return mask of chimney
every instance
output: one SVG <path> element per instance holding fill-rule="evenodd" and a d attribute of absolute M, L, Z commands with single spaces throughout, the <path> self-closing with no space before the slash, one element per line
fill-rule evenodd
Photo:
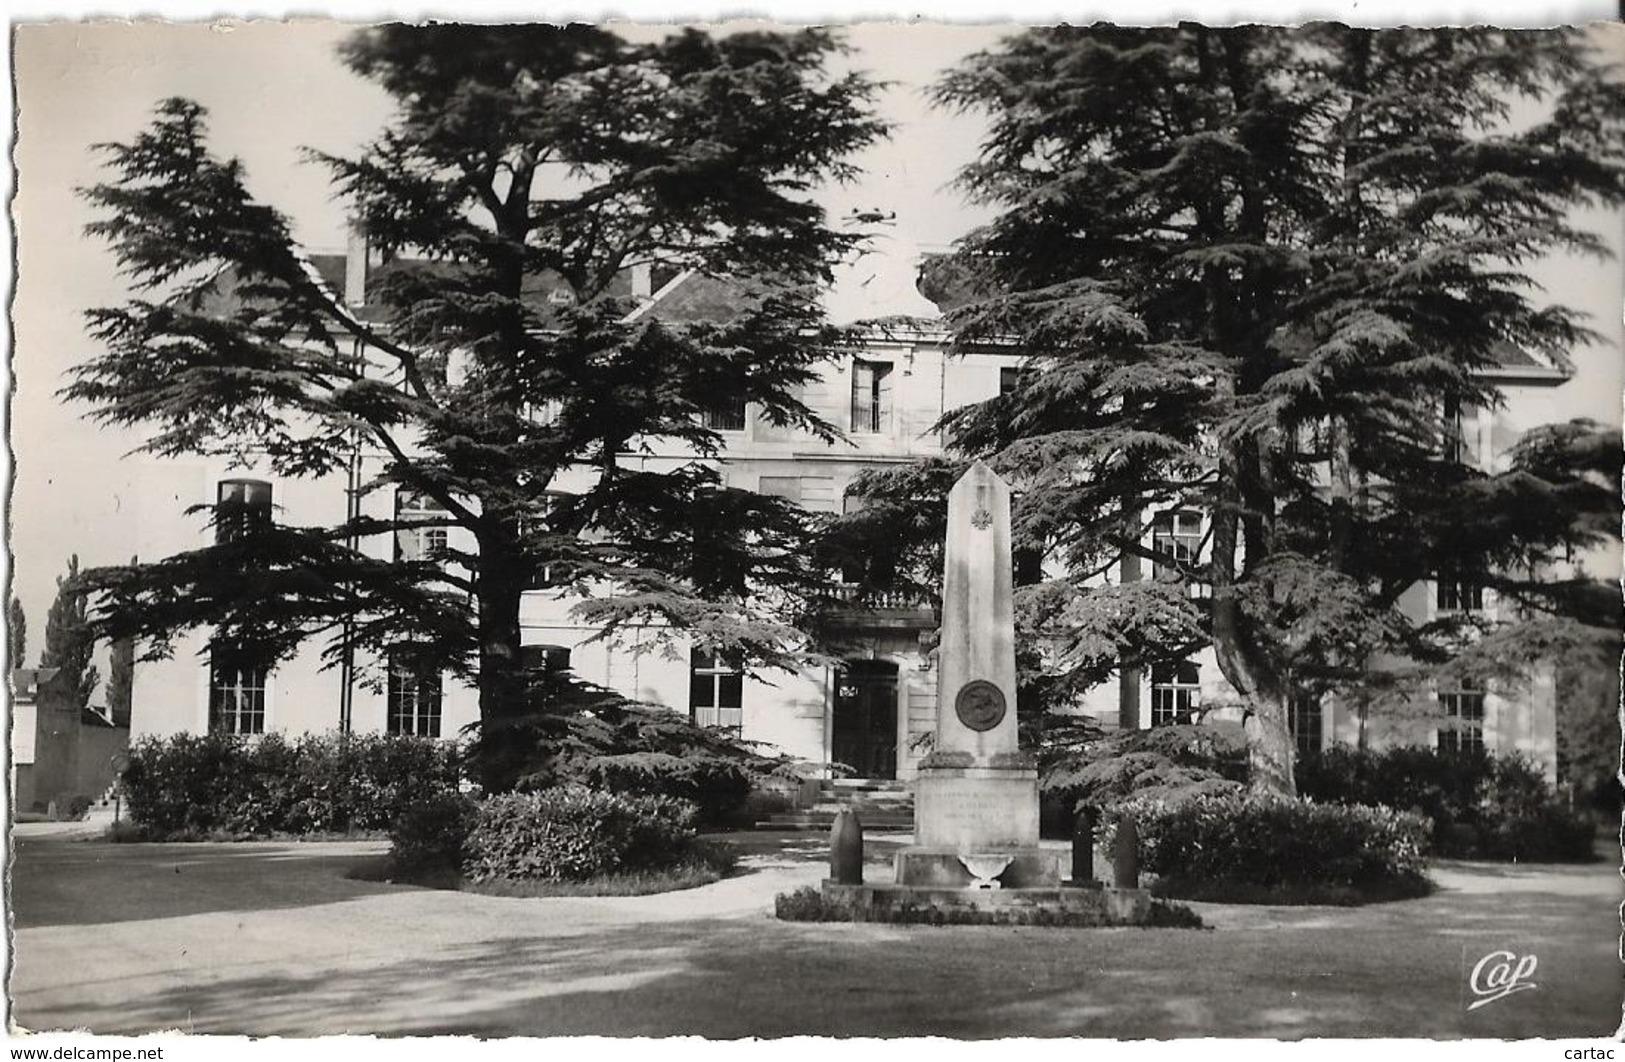
<path fill-rule="evenodd" d="M 642 301 L 651 299 L 653 295 L 652 276 L 652 265 L 648 262 L 642 262 L 631 266 L 631 294 L 636 299 Z"/>
<path fill-rule="evenodd" d="M 365 221 L 359 217 L 352 217 L 349 224 L 346 251 L 343 298 L 346 305 L 358 309 L 366 304 L 366 292 L 368 273 L 368 244 Z"/>

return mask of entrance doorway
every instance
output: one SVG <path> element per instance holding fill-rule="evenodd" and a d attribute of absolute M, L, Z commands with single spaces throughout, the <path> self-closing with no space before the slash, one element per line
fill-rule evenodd
<path fill-rule="evenodd" d="M 885 661 L 860 660 L 844 662 L 836 671 L 832 734 L 832 758 L 851 768 L 858 777 L 895 779 L 897 766 L 897 665 Z"/>

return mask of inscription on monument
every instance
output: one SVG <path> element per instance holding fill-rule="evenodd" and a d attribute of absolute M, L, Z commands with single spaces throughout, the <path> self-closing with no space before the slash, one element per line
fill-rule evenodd
<path fill-rule="evenodd" d="M 960 722 L 969 729 L 980 732 L 988 731 L 999 725 L 1006 713 L 1006 699 L 1001 689 L 994 683 L 979 678 L 962 686 L 955 700 L 955 711 Z"/>
<path fill-rule="evenodd" d="M 964 790 L 951 790 L 941 794 L 938 799 L 938 808 L 943 824 L 956 831 L 981 831 L 992 829 L 995 833 L 1008 826 L 1009 818 L 1006 808 L 997 802 L 989 801 L 980 793 Z"/>

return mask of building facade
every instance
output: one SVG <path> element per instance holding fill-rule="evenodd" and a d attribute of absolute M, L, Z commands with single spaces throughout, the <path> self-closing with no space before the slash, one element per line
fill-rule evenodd
<path fill-rule="evenodd" d="M 722 727 L 817 765 L 841 764 L 862 777 L 910 778 L 929 747 L 937 698 L 933 610 L 899 598 L 839 617 L 848 654 L 841 662 L 796 673 L 743 674 L 721 659 L 634 631 L 612 646 L 572 618 L 564 592 L 539 585 L 522 602 L 521 625 L 526 652 L 589 681 Z M 802 398 L 811 409 L 845 435 L 838 443 L 770 424 L 750 405 L 713 411 L 707 421 L 726 441 L 718 465 L 726 485 L 780 496 L 818 513 L 841 512 L 849 486 L 861 473 L 943 453 L 943 440 L 934 427 L 945 412 L 993 397 L 1013 382 L 1019 359 L 997 351 L 949 355 L 947 334 L 935 319 L 904 317 L 872 321 L 861 346 L 829 362 Z M 333 668 L 311 650 L 270 669 L 207 651 L 202 633 L 178 640 L 173 658 L 137 667 L 132 727 L 135 736 L 219 728 L 236 732 L 385 731 L 451 737 L 477 718 L 476 693 L 452 680 L 424 681 L 372 658 Z M 242 526 L 257 520 L 336 525 L 353 513 L 382 517 L 432 510 L 409 494 L 361 489 L 381 466 L 382 458 L 360 450 L 350 475 L 298 481 L 204 459 L 147 461 L 133 528 L 133 553 L 153 559 L 200 546 L 240 524 L 182 515 L 197 505 L 230 509 Z M 1331 698 L 1294 705 L 1292 727 L 1303 750 L 1365 738 L 1370 744 L 1407 743 L 1523 752 L 1555 773 L 1555 683 L 1535 675 L 1524 689 L 1440 689 L 1409 711 L 1366 717 Z M 1184 720 L 1240 718 L 1241 704 L 1206 650 L 1177 667 L 1121 670 L 1116 680 L 1091 690 L 1078 707 L 1105 728 L 1143 727 Z M 1569 376 L 1564 369 L 1511 349 L 1493 374 L 1506 399 L 1503 407 L 1462 413 L 1462 457 L 1492 471 L 1504 468 L 1511 445 L 1530 427 L 1552 420 L 1550 398 Z M 727 288 L 703 276 L 630 274 L 625 282 L 642 312 L 685 319 L 727 313 Z M 1496 609 L 1491 592 L 1448 582 L 1412 586 L 1404 606 L 1418 617 L 1444 609 Z M 1145 543 L 1157 552 L 1187 558 L 1198 556 L 1204 532 L 1201 512 L 1159 513 Z M 352 247 L 347 256 L 317 256 L 313 264 L 359 315 L 366 314 L 365 249 Z M 361 544 L 380 559 L 417 559 L 458 543 L 455 532 L 429 528 Z M 629 467 L 655 471 L 693 462 L 693 452 L 656 447 L 621 459 Z M 1156 568 L 1128 557 L 1114 578 L 1158 578 Z M 568 293 L 539 278 L 530 294 L 538 301 L 568 299 Z"/>

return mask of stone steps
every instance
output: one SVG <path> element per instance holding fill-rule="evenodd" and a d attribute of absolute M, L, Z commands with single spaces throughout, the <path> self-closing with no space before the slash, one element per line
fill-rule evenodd
<path fill-rule="evenodd" d="M 809 812 L 791 812 L 778 814 L 756 822 L 756 828 L 761 830 L 804 831 L 826 832 L 832 827 L 835 817 L 835 813 Z M 908 832 L 913 829 L 914 822 L 912 814 L 904 814 L 884 816 L 860 814 L 859 819 L 864 831 Z"/>
<path fill-rule="evenodd" d="M 913 795 L 905 783 L 889 779 L 833 779 L 820 782 L 816 802 L 807 807 L 773 815 L 756 823 L 758 829 L 781 830 L 828 831 L 840 810 L 849 809 L 855 811 L 864 830 L 911 831 L 914 825 Z"/>

